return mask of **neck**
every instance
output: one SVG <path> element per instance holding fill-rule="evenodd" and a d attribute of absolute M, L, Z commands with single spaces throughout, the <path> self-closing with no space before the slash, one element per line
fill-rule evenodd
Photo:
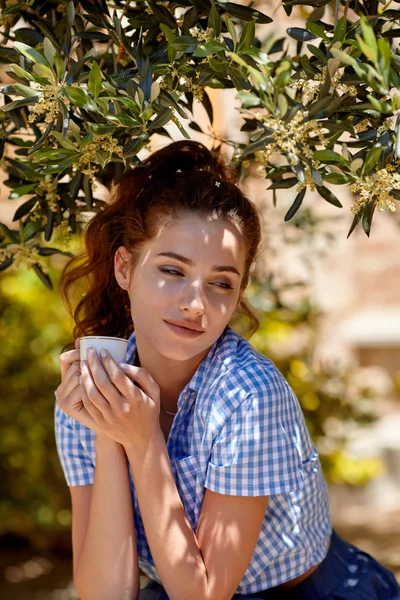
<path fill-rule="evenodd" d="M 137 358 L 138 364 L 148 372 L 160 388 L 161 405 L 164 412 L 176 413 L 179 394 L 189 382 L 193 376 L 208 350 L 186 361 L 178 361 L 166 358 L 153 350 L 137 332 L 136 337 Z"/>

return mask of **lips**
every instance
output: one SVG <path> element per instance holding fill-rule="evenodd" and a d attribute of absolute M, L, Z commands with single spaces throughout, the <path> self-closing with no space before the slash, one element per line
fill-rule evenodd
<path fill-rule="evenodd" d="M 181 337 L 179 338 L 193 339 L 197 338 L 203 334 L 204 330 L 197 324 L 185 321 L 164 321 L 168 329 L 176 336 Z"/>
<path fill-rule="evenodd" d="M 187 321 L 183 321 L 169 320 L 165 322 L 182 328 L 201 333 L 205 330 L 199 325 L 193 322 Z"/>

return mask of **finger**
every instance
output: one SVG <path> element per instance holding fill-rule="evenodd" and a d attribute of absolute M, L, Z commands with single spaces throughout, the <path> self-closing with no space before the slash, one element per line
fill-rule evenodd
<path fill-rule="evenodd" d="M 78 350 L 80 350 L 80 342 L 81 338 L 76 338 L 75 343 L 75 348 Z"/>
<path fill-rule="evenodd" d="M 85 408 L 89 414 L 95 421 L 98 425 L 102 425 L 104 423 L 104 419 L 103 415 L 99 409 L 91 402 L 88 396 L 84 385 L 82 383 L 80 386 L 80 391 L 83 404 Z"/>
<path fill-rule="evenodd" d="M 80 362 L 76 362 L 71 365 L 59 387 L 60 394 L 67 395 L 81 382 L 79 381 L 80 375 Z"/>
<path fill-rule="evenodd" d="M 61 374 L 61 378 L 64 379 L 66 373 L 72 364 L 80 360 L 80 355 L 79 351 L 75 349 L 76 350 L 71 350 L 61 354 L 59 359 L 60 365 Z"/>
<path fill-rule="evenodd" d="M 148 372 L 144 368 L 126 364 L 127 363 L 122 363 L 118 366 L 123 370 L 127 377 L 137 383 L 143 391 L 147 395 L 154 399 L 157 399 L 159 395 L 160 389 L 158 385 Z"/>
<path fill-rule="evenodd" d="M 111 355 L 107 350 L 103 349 L 100 353 L 102 357 L 102 364 L 109 378 L 109 379 L 122 396 L 126 398 L 130 397 L 131 398 L 136 396 L 138 400 L 144 400 L 147 395 L 136 382 L 131 381 L 131 380 L 115 361 Z"/>
<path fill-rule="evenodd" d="M 111 405 L 98 388 L 92 376 L 92 373 L 88 366 L 87 361 L 81 361 L 81 371 L 82 383 L 85 389 L 88 398 L 91 403 L 101 412 L 103 417 L 109 422 L 112 420 L 112 416 Z"/>
<path fill-rule="evenodd" d="M 89 348 L 87 353 L 88 355 L 88 363 L 93 381 L 101 393 L 114 408 L 117 409 L 121 407 L 121 396 L 115 385 L 111 382 L 108 374 L 94 349 Z"/>

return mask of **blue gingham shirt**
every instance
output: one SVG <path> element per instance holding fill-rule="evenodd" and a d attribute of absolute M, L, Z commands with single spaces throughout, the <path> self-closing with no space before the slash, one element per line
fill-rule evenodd
<path fill-rule="evenodd" d="M 192 527 L 196 531 L 206 488 L 221 494 L 241 496 L 270 496 L 255 550 L 249 565 L 237 589 L 236 594 L 251 594 L 293 579 L 324 559 L 332 532 L 327 492 L 316 449 L 310 439 L 297 398 L 273 362 L 259 353 L 243 338 L 228 327 L 210 349 L 190 381 L 181 392 L 178 401 L 178 411 L 169 434 L 167 447 L 177 488 Z M 58 452 L 68 486 L 79 486 L 93 483 L 96 458 L 95 449 L 95 433 L 64 413 L 56 404 L 55 411 L 55 427 Z M 132 495 L 140 568 L 151 578 L 161 583 L 147 542 L 133 483 L 130 473 Z M 135 334 L 129 340 L 126 363 L 134 363 L 136 352 Z"/>

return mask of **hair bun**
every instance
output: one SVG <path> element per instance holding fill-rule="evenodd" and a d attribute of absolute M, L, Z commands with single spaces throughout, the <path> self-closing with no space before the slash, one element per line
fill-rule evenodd
<path fill-rule="evenodd" d="M 215 152 L 211 151 L 201 143 L 193 140 L 183 140 L 172 143 L 157 151 L 144 161 L 148 178 L 151 178 L 163 181 L 167 180 L 179 172 L 186 173 L 192 170 L 203 171 L 207 171 L 224 180 L 233 182 L 237 180 L 238 175 L 234 169 L 225 165 Z"/>

